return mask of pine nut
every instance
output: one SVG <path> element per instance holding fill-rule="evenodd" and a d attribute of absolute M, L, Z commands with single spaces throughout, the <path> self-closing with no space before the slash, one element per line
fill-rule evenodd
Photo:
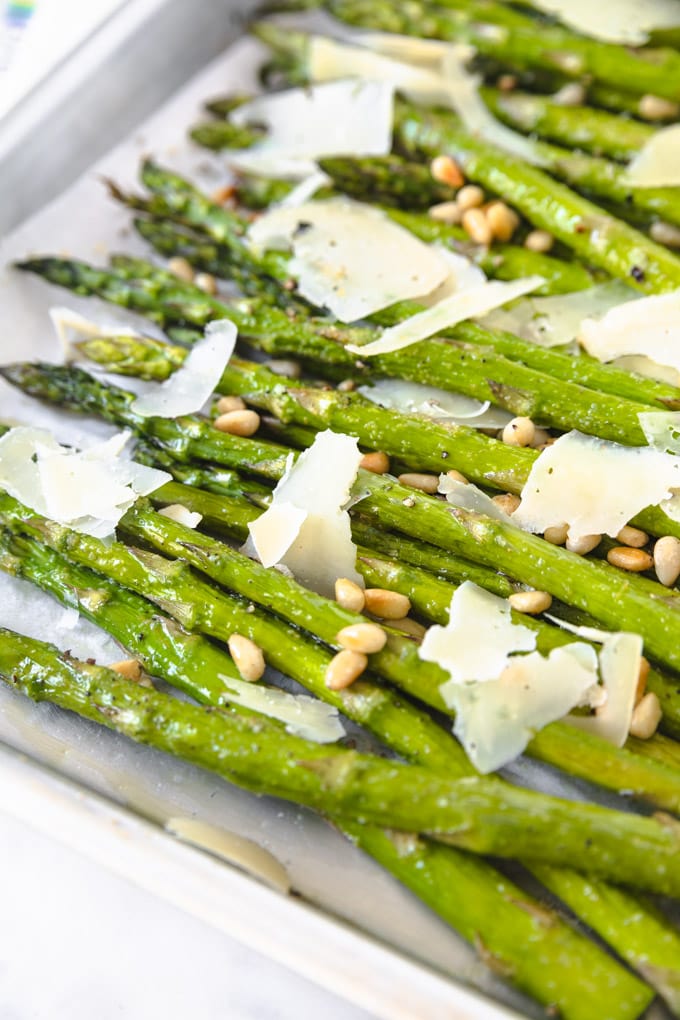
<path fill-rule="evenodd" d="M 437 182 L 445 184 L 456 189 L 461 187 L 464 183 L 464 178 L 461 169 L 453 158 L 447 155 L 439 155 L 433 159 L 430 165 L 430 171 L 431 175 Z"/>
<path fill-rule="evenodd" d="M 381 475 L 389 472 L 390 464 L 387 454 L 381 451 L 375 451 L 363 455 L 360 462 L 360 467 L 372 473 Z"/>
<path fill-rule="evenodd" d="M 544 429 L 535 427 L 534 438 L 530 445 L 533 449 L 540 449 L 546 445 L 554 441 L 549 432 Z"/>
<path fill-rule="evenodd" d="M 246 405 L 241 397 L 232 395 L 222 396 L 217 402 L 216 409 L 219 415 L 225 414 L 233 411 L 246 409 Z"/>
<path fill-rule="evenodd" d="M 119 661 L 109 665 L 108 668 L 126 679 L 139 683 L 142 679 L 143 673 L 142 663 L 136 659 L 128 659 Z"/>
<path fill-rule="evenodd" d="M 411 604 L 408 597 L 400 593 L 380 588 L 370 588 L 365 590 L 365 609 L 379 618 L 389 620 L 400 620 L 407 616 L 411 609 Z"/>
<path fill-rule="evenodd" d="M 656 541 L 653 552 L 654 565 L 657 577 L 661 584 L 670 587 L 674 585 L 680 575 L 680 540 L 673 536 L 664 536 Z"/>
<path fill-rule="evenodd" d="M 543 536 L 545 540 L 552 544 L 563 546 L 567 540 L 568 534 L 568 524 L 562 524 L 547 528 L 544 533 Z"/>
<path fill-rule="evenodd" d="M 566 549 L 571 552 L 581 555 L 585 555 L 595 549 L 600 543 L 602 539 L 602 535 L 596 534 L 582 535 L 577 539 L 573 540 L 567 536 L 566 543 Z"/>
<path fill-rule="evenodd" d="M 638 679 L 635 697 L 635 705 L 639 704 L 645 694 L 648 677 L 650 670 L 650 664 L 645 656 L 641 656 Z"/>
<path fill-rule="evenodd" d="M 607 559 L 610 564 L 625 570 L 633 572 L 639 572 L 651 569 L 654 563 L 652 556 L 642 549 L 631 548 L 626 546 L 618 546 L 611 549 L 607 554 Z"/>
<path fill-rule="evenodd" d="M 342 608 L 351 612 L 361 613 L 365 603 L 364 590 L 352 580 L 345 578 L 338 578 L 335 583 L 335 599 Z"/>
<path fill-rule="evenodd" d="M 225 185 L 215 190 L 212 195 L 212 201 L 216 204 L 222 205 L 224 204 L 235 195 L 235 189 L 233 185 Z"/>
<path fill-rule="evenodd" d="M 539 614 L 549 609 L 552 603 L 552 597 L 549 593 L 542 591 L 535 590 L 533 591 L 522 591 L 511 594 L 508 599 L 510 606 L 516 611 L 531 615 Z"/>
<path fill-rule="evenodd" d="M 645 740 L 651 738 L 657 729 L 662 717 L 662 712 L 658 696 L 653 692 L 647 692 L 634 709 L 629 732 L 634 737 Z"/>
<path fill-rule="evenodd" d="M 463 213 L 462 220 L 462 225 L 469 237 L 476 243 L 482 245 L 490 245 L 493 238 L 491 229 L 487 221 L 485 213 L 480 208 L 470 208 Z"/>
<path fill-rule="evenodd" d="M 427 214 L 436 221 L 454 225 L 460 224 L 462 219 L 462 211 L 456 200 L 452 200 L 436 204 L 430 207 Z"/>
<path fill-rule="evenodd" d="M 346 379 L 337 384 L 337 390 L 341 392 L 353 392 L 356 388 L 356 382 L 352 379 Z"/>
<path fill-rule="evenodd" d="M 371 623 L 358 623 L 346 627 L 339 631 L 336 637 L 337 642 L 344 648 L 367 655 L 381 651 L 385 646 L 387 639 L 387 635 L 381 626 Z"/>
<path fill-rule="evenodd" d="M 237 436 L 246 437 L 252 436 L 258 429 L 260 424 L 260 417 L 255 411 L 247 409 L 245 410 L 233 410 L 220 415 L 214 422 L 214 426 L 219 430 L 226 433 Z"/>
<path fill-rule="evenodd" d="M 410 617 L 406 617 L 401 620 L 393 621 L 391 626 L 420 642 L 426 633 L 426 628 L 417 621 Z"/>
<path fill-rule="evenodd" d="M 516 213 L 508 206 L 503 202 L 499 201 L 495 201 L 490 204 L 486 210 L 486 218 L 494 239 L 503 242 L 508 242 L 519 225 L 520 220 Z"/>
<path fill-rule="evenodd" d="M 647 120 L 655 121 L 662 120 L 672 120 L 677 118 L 680 113 L 680 105 L 670 100 L 651 94 L 645 94 L 640 99 L 638 105 L 638 112 L 641 117 Z"/>
<path fill-rule="evenodd" d="M 230 654 L 242 678 L 247 681 L 252 682 L 259 680 L 265 671 L 265 660 L 261 649 L 251 639 L 239 634 L 232 634 L 227 641 Z"/>
<path fill-rule="evenodd" d="M 168 263 L 168 271 L 184 282 L 191 283 L 194 281 L 194 269 L 186 258 L 179 256 L 173 256 Z"/>
<path fill-rule="evenodd" d="M 460 472 L 455 469 L 452 469 L 446 472 L 446 476 L 452 480 L 459 482 L 463 484 L 469 484 L 468 479 Z"/>
<path fill-rule="evenodd" d="M 584 104 L 586 97 L 586 91 L 583 85 L 577 82 L 570 82 L 561 87 L 552 97 L 552 102 L 557 105 L 566 106 L 578 106 Z"/>
<path fill-rule="evenodd" d="M 485 197 L 483 189 L 477 185 L 469 184 L 461 188 L 456 197 L 459 208 L 464 212 L 473 208 L 479 207 L 483 204 Z"/>
<path fill-rule="evenodd" d="M 519 507 L 521 500 L 517 495 L 508 493 L 492 496 L 492 502 L 504 512 L 509 515 L 513 514 Z"/>
<path fill-rule="evenodd" d="M 643 548 L 649 540 L 649 536 L 644 531 L 626 524 L 619 532 L 616 537 L 621 544 L 634 548 Z"/>
<path fill-rule="evenodd" d="M 664 221 L 657 221 L 651 225 L 649 233 L 652 240 L 672 248 L 680 248 L 680 228 L 672 224 L 667 223 Z"/>
<path fill-rule="evenodd" d="M 502 440 L 507 445 L 522 447 L 530 446 L 535 436 L 535 427 L 533 421 L 527 417 L 516 417 L 509 422 L 504 428 L 502 434 Z"/>
<path fill-rule="evenodd" d="M 299 378 L 301 374 L 301 367 L 298 361 L 290 359 L 273 359 L 265 363 L 265 367 L 274 374 L 293 379 Z"/>
<path fill-rule="evenodd" d="M 361 653 L 352 651 L 348 649 L 343 649 L 332 658 L 325 671 L 325 685 L 332 690 L 342 690 L 353 684 L 365 670 L 368 663 L 366 655 Z"/>
<path fill-rule="evenodd" d="M 510 92 L 517 88 L 518 80 L 516 76 L 512 74 L 501 74 L 497 80 L 497 88 L 503 92 Z"/>
<path fill-rule="evenodd" d="M 215 295 L 217 292 L 217 283 L 215 278 L 212 274 L 201 272 L 196 275 L 194 279 L 194 284 L 201 290 L 210 295 Z"/>
<path fill-rule="evenodd" d="M 526 249 L 536 253 L 546 253 L 550 251 L 554 244 L 554 237 L 547 231 L 540 229 L 536 229 L 529 232 L 525 238 L 524 245 Z"/>
<path fill-rule="evenodd" d="M 433 494 L 437 492 L 439 484 L 439 479 L 436 475 L 421 473 L 405 473 L 398 476 L 398 481 L 403 485 L 414 488 L 429 494 Z"/>

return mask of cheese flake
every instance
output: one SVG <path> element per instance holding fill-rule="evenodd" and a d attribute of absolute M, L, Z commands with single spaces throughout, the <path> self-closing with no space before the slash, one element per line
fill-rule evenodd
<path fill-rule="evenodd" d="M 340 739 L 346 734 L 337 709 L 307 695 L 295 695 L 275 687 L 245 682 L 231 677 L 220 675 L 225 687 L 225 696 L 226 700 L 235 702 L 247 708 L 284 723 L 288 732 L 318 743 L 331 743 Z"/>
<path fill-rule="evenodd" d="M 356 547 L 352 541 L 349 515 L 346 509 L 362 456 L 355 438 L 328 430 L 317 435 L 311 447 L 303 452 L 289 468 L 275 488 L 270 508 L 249 526 L 250 539 L 246 546 L 247 551 L 253 550 L 264 566 L 285 565 L 302 584 L 328 597 L 334 597 L 335 582 L 340 577 L 346 577 L 363 586 L 363 579 L 356 569 Z"/>
<path fill-rule="evenodd" d="M 452 478 L 447 474 L 441 474 L 439 480 L 438 491 L 443 494 L 451 505 L 505 522 L 512 522 L 512 518 L 495 503 L 493 499 L 472 483 L 466 483 Z"/>
<path fill-rule="evenodd" d="M 680 185 L 680 124 L 673 124 L 655 132 L 631 161 L 626 169 L 625 176 L 626 183 L 634 187 L 645 188 L 672 187 Z"/>
<path fill-rule="evenodd" d="M 191 529 L 196 529 L 203 519 L 201 514 L 197 512 L 191 511 L 185 506 L 181 504 L 170 504 L 158 510 L 158 514 Z"/>
<path fill-rule="evenodd" d="M 598 319 L 587 318 L 581 323 L 578 338 L 587 353 L 603 362 L 608 362 L 623 356 L 642 355 L 661 365 L 680 370 L 680 289 L 667 294 L 653 295 L 616 305 Z"/>
<path fill-rule="evenodd" d="M 358 392 L 373 403 L 385 408 L 393 409 L 406 414 L 417 414 L 444 423 L 460 424 L 474 428 L 503 428 L 511 419 L 513 415 L 503 409 L 491 406 L 489 401 L 481 401 L 434 387 L 399 379 L 380 379 L 371 384 L 359 387 Z"/>
<path fill-rule="evenodd" d="M 429 294 L 450 276 L 450 262 L 434 247 L 426 244 L 373 207 L 344 198 L 328 200 L 304 203 L 294 208 L 277 208 L 266 213 L 254 222 L 249 231 L 249 240 L 256 249 L 292 247 L 293 256 L 289 264 L 291 275 L 297 279 L 299 293 L 313 304 L 325 307 L 340 321 L 351 322 L 366 317 L 398 301 Z"/>
<path fill-rule="evenodd" d="M 618 747 L 622 747 L 627 739 L 634 709 L 643 647 L 642 638 L 636 634 L 622 632 L 605 635 L 599 657 L 600 674 L 606 698 L 595 708 L 595 714 L 587 716 L 573 715 L 566 717 L 570 724 L 594 734 Z"/>
<path fill-rule="evenodd" d="M 618 0 L 614 3 L 595 4 L 590 0 L 532 0 L 532 5 L 545 13 L 555 15 L 564 23 L 581 34 L 607 42 L 637 46 L 648 42 L 650 30 L 670 28 L 680 25 L 680 12 L 676 0 Z"/>
<path fill-rule="evenodd" d="M 140 337 L 140 333 L 128 324 L 121 323 L 105 325 L 92 321 L 74 310 L 65 306 L 54 306 L 49 309 L 49 316 L 61 345 L 64 362 L 69 363 L 82 357 L 77 345 L 78 341 L 97 337 L 120 336 Z"/>
<path fill-rule="evenodd" d="M 645 507 L 656 505 L 671 497 L 673 489 L 680 487 L 680 460 L 648 447 L 627 447 L 573 431 L 562 436 L 539 455 L 522 490 L 520 505 L 512 517 L 513 522 L 526 530 L 541 533 L 548 527 L 568 524 L 571 539 L 592 534 L 605 534 L 615 537 L 624 525 Z"/>

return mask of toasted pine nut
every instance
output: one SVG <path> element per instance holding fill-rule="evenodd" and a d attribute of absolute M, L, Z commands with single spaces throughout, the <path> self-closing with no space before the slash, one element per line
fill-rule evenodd
<path fill-rule="evenodd" d="M 456 189 L 461 187 L 464 183 L 464 178 L 460 168 L 454 159 L 448 155 L 439 155 L 433 159 L 430 165 L 430 172 L 434 180 Z"/>
<path fill-rule="evenodd" d="M 433 219 L 439 222 L 456 225 L 461 223 L 463 211 L 455 200 L 450 200 L 433 205 L 428 210 L 428 215 Z"/>
<path fill-rule="evenodd" d="M 650 671 L 650 664 L 645 656 L 641 656 L 638 679 L 635 697 L 635 705 L 639 704 L 645 694 L 648 676 Z"/>
<path fill-rule="evenodd" d="M 680 540 L 673 536 L 664 536 L 656 541 L 653 551 L 654 565 L 658 581 L 668 587 L 673 586 L 680 575 Z"/>
<path fill-rule="evenodd" d="M 549 593 L 542 591 L 535 590 L 531 591 L 521 591 L 513 593 L 509 596 L 508 601 L 514 610 L 531 615 L 539 614 L 549 609 L 552 603 L 552 597 Z"/>
<path fill-rule="evenodd" d="M 446 472 L 447 477 L 454 481 L 460 482 L 464 484 L 469 484 L 468 479 L 460 472 L 455 469 L 452 469 Z"/>
<path fill-rule="evenodd" d="M 389 620 L 400 620 L 407 616 L 411 609 L 411 604 L 408 597 L 400 593 L 380 588 L 370 588 L 365 590 L 365 609 L 379 618 Z"/>
<path fill-rule="evenodd" d="M 217 283 L 215 277 L 209 273 L 201 272 L 196 275 L 194 279 L 194 283 L 198 288 L 211 295 L 215 295 L 217 292 Z"/>
<path fill-rule="evenodd" d="M 485 213 L 480 209 L 475 207 L 467 209 L 462 216 L 462 225 L 466 232 L 475 243 L 482 245 L 489 245 L 493 238 L 492 232 L 487 220 Z"/>
<path fill-rule="evenodd" d="M 645 94 L 640 99 L 638 105 L 638 112 L 641 117 L 651 121 L 676 119 L 680 113 L 680 105 L 670 100 L 651 94 Z"/>
<path fill-rule="evenodd" d="M 184 282 L 191 283 L 194 281 L 194 269 L 186 258 L 179 256 L 173 256 L 168 263 L 168 271 Z"/>
<path fill-rule="evenodd" d="M 530 445 L 533 449 L 540 449 L 546 445 L 554 441 L 548 431 L 542 428 L 535 427 L 534 436 L 533 440 Z"/>
<path fill-rule="evenodd" d="M 420 642 L 426 633 L 426 627 L 410 617 L 406 617 L 401 620 L 396 621 L 392 621 L 391 626 L 398 630 L 415 639 Z"/>
<path fill-rule="evenodd" d="M 504 427 L 502 434 L 503 442 L 507 445 L 522 447 L 530 446 L 535 436 L 535 427 L 533 421 L 527 417 L 521 416 L 513 419 Z"/>
<path fill-rule="evenodd" d="M 649 231 L 651 239 L 672 248 L 680 248 L 680 228 L 664 221 L 656 221 L 651 226 Z"/>
<path fill-rule="evenodd" d="M 359 613 L 363 610 L 365 602 L 364 591 L 358 584 L 347 578 L 338 578 L 335 583 L 335 599 L 342 608 L 349 611 Z"/>
<path fill-rule="evenodd" d="M 516 494 L 506 493 L 493 496 L 491 501 L 504 512 L 509 515 L 513 514 L 519 507 L 521 500 Z"/>
<path fill-rule="evenodd" d="M 230 636 L 227 643 L 230 653 L 241 676 L 245 681 L 254 682 L 261 678 L 265 670 L 265 660 L 261 649 L 251 639 L 236 633 Z"/>
<path fill-rule="evenodd" d="M 411 487 L 430 494 L 436 493 L 438 489 L 439 479 L 436 475 L 421 473 L 405 473 L 398 476 L 398 481 L 403 485 Z"/>
<path fill-rule="evenodd" d="M 241 397 L 233 395 L 227 395 L 222 397 L 217 401 L 216 408 L 218 414 L 225 414 L 237 410 L 244 410 L 247 406 Z"/>
<path fill-rule="evenodd" d="M 602 535 L 598 534 L 591 534 L 589 535 L 584 535 L 575 540 L 567 537 L 565 545 L 568 551 L 581 555 L 584 555 L 595 549 L 600 543 L 602 539 Z"/>
<path fill-rule="evenodd" d="M 618 546 L 611 549 L 607 554 L 607 559 L 610 564 L 625 570 L 633 572 L 639 572 L 651 569 L 654 563 L 652 556 L 642 549 L 631 548 L 627 546 Z"/>
<path fill-rule="evenodd" d="M 486 218 L 494 239 L 503 242 L 509 241 L 519 225 L 519 218 L 515 212 L 503 202 L 499 201 L 495 201 L 490 204 L 486 210 Z"/>
<path fill-rule="evenodd" d="M 568 525 L 566 524 L 551 526 L 546 529 L 543 535 L 545 540 L 552 544 L 563 546 L 567 540 L 568 532 Z"/>
<path fill-rule="evenodd" d="M 301 373 L 301 366 L 297 361 L 290 359 L 273 359 L 265 363 L 265 367 L 274 374 L 289 378 L 296 379 L 300 377 Z"/>
<path fill-rule="evenodd" d="M 634 548 L 643 548 L 649 540 L 649 536 L 644 531 L 626 524 L 619 532 L 616 537 L 621 544 Z"/>
<path fill-rule="evenodd" d="M 143 670 L 141 662 L 136 659 L 126 659 L 110 664 L 108 668 L 127 679 L 138 683 L 142 680 Z"/>
<path fill-rule="evenodd" d="M 214 426 L 221 431 L 235 436 L 248 437 L 252 435 L 258 430 L 260 423 L 260 416 L 253 410 L 246 409 L 244 410 L 233 410 L 220 415 L 214 422 Z"/>
<path fill-rule="evenodd" d="M 356 382 L 352 379 L 346 379 L 337 384 L 337 390 L 341 392 L 353 392 L 356 388 Z"/>
<path fill-rule="evenodd" d="M 503 92 L 509 92 L 517 88 L 518 80 L 515 75 L 506 73 L 499 76 L 496 83 L 499 90 Z"/>
<path fill-rule="evenodd" d="M 473 184 L 468 184 L 461 188 L 455 197 L 460 209 L 464 212 L 473 208 L 479 207 L 483 204 L 485 197 L 483 189 L 477 185 Z"/>
<path fill-rule="evenodd" d="M 563 86 L 556 92 L 552 95 L 552 102 L 557 105 L 566 106 L 578 106 L 584 104 L 586 97 L 586 91 L 583 85 L 578 82 L 569 82 Z"/>
<path fill-rule="evenodd" d="M 536 229 L 529 232 L 526 237 L 524 243 L 525 248 L 536 253 L 546 253 L 550 251 L 554 244 L 554 237 L 547 231 L 540 229 Z"/>
<path fill-rule="evenodd" d="M 387 454 L 381 451 L 375 451 L 363 455 L 360 462 L 360 467 L 375 474 L 384 474 L 389 472 L 390 464 Z"/>
<path fill-rule="evenodd" d="M 336 636 L 337 642 L 344 648 L 367 655 L 381 651 L 387 640 L 387 635 L 383 629 L 376 624 L 367 622 L 350 625 L 340 630 Z"/>
<path fill-rule="evenodd" d="M 212 200 L 215 204 L 223 205 L 224 204 L 235 195 L 235 189 L 233 185 L 225 185 L 215 190 L 211 196 Z"/>
<path fill-rule="evenodd" d="M 325 672 L 325 685 L 332 690 L 341 690 L 353 684 L 367 667 L 368 661 L 365 654 L 347 649 L 343 649 L 334 656 L 328 665 Z"/>
<path fill-rule="evenodd" d="M 658 696 L 653 692 L 647 692 L 633 711 L 629 733 L 639 739 L 649 739 L 655 734 L 662 717 L 662 712 Z"/>

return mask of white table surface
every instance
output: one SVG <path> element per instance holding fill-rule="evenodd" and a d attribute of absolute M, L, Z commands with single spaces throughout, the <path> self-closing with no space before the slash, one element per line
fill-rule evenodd
<path fill-rule="evenodd" d="M 0 1020 L 185 1020 L 189 1017 L 232 1020 L 367 1020 L 368 1014 L 239 943 L 15 819 L 0 813 Z"/>

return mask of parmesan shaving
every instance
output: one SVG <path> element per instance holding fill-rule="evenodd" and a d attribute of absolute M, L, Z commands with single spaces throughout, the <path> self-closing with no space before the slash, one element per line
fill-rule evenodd
<path fill-rule="evenodd" d="M 228 161 L 244 171 L 277 176 L 305 178 L 317 171 L 315 160 L 325 156 L 350 155 L 354 156 L 385 155 L 391 150 L 393 107 L 393 86 L 385 82 L 347 79 L 260 96 L 234 110 L 229 118 L 235 125 L 244 126 L 255 123 L 266 126 L 267 135 L 261 142 L 249 149 L 227 154 Z"/>
<path fill-rule="evenodd" d="M 649 445 L 659 451 L 675 455 L 680 455 L 680 412 L 663 412 L 651 411 L 638 413 L 638 417 L 642 430 Z"/>
<path fill-rule="evenodd" d="M 346 508 L 362 456 L 355 438 L 328 430 L 317 434 L 312 445 L 291 465 L 275 488 L 270 508 L 248 527 L 254 551 L 265 567 L 281 563 L 292 571 L 299 582 L 325 596 L 334 597 L 335 582 L 340 577 L 346 577 L 363 586 L 363 579 L 356 569 L 356 547 L 352 541 L 349 515 Z"/>
<path fill-rule="evenodd" d="M 382 407 L 399 411 L 408 414 L 417 414 L 442 422 L 449 422 L 474 428 L 491 429 L 503 428 L 511 419 L 513 415 L 503 409 L 492 407 L 488 401 L 482 402 L 469 397 L 421 384 L 403 380 L 391 379 L 380 379 L 369 385 L 359 387 L 358 392 L 372 402 Z"/>
<path fill-rule="evenodd" d="M 211 322 L 206 327 L 204 337 L 193 345 L 184 363 L 163 383 L 146 383 L 130 406 L 133 411 L 143 417 L 152 416 L 172 418 L 200 411 L 206 402 L 212 395 L 234 350 L 238 331 L 231 320 L 224 319 Z"/>
<path fill-rule="evenodd" d="M 581 34 L 607 42 L 636 46 L 645 44 L 649 38 L 649 34 L 653 29 L 672 28 L 680 25 L 680 12 L 676 0 L 617 0 L 613 3 L 594 3 L 590 0 L 532 0 L 532 5 L 545 13 L 555 15 L 561 21 Z"/>
<path fill-rule="evenodd" d="M 606 636 L 599 655 L 600 673 L 606 697 L 591 716 L 568 715 L 567 721 L 578 728 L 586 730 L 619 747 L 623 746 L 628 736 L 635 703 L 643 645 L 642 638 L 636 634 L 622 632 Z"/>
<path fill-rule="evenodd" d="M 182 504 L 170 504 L 158 510 L 159 515 L 163 516 L 173 521 L 191 529 L 197 528 L 203 518 L 200 513 L 191 511 Z"/>
<path fill-rule="evenodd" d="M 661 382 L 667 383 L 680 389 L 680 370 L 667 366 L 662 365 L 643 355 L 627 355 L 614 359 L 611 363 L 616 367 L 632 373 Z"/>
<path fill-rule="evenodd" d="M 0 437 L 0 484 L 8 493 L 40 514 L 80 532 L 103 538 L 112 535 L 119 520 L 138 498 L 154 491 L 172 478 L 168 473 L 144 466 L 121 456 L 130 437 L 129 433 L 120 433 L 83 451 L 60 446 L 46 430 L 18 426 Z"/>
<path fill-rule="evenodd" d="M 446 474 L 440 475 L 438 491 L 445 496 L 448 502 L 454 506 L 490 517 L 505 522 L 512 522 L 511 517 L 502 510 L 493 500 L 474 484 L 453 479 Z"/>
<path fill-rule="evenodd" d="M 461 291 L 383 331 L 379 339 L 363 346 L 347 345 L 347 350 L 365 357 L 397 351 L 454 326 L 467 319 L 480 316 L 541 286 L 546 281 L 538 275 L 506 283 L 495 281 Z"/>
<path fill-rule="evenodd" d="M 266 213 L 253 223 L 249 231 L 250 242 L 256 249 L 292 247 L 293 257 L 289 264 L 290 273 L 298 280 L 298 292 L 314 304 L 326 307 L 339 320 L 349 322 L 366 317 L 398 301 L 428 294 L 450 277 L 450 263 L 437 249 L 424 243 L 371 206 L 343 198 L 309 202 L 295 208 L 277 208 Z"/>
<path fill-rule="evenodd" d="M 394 60 L 436 71 L 440 69 L 443 58 L 452 48 L 465 59 L 471 60 L 476 53 L 473 47 L 462 44 L 385 32 L 358 32 L 352 38 L 360 45 Z"/>
<path fill-rule="evenodd" d="M 648 447 L 627 447 L 573 431 L 562 436 L 538 456 L 522 491 L 520 505 L 513 515 L 513 522 L 526 530 L 541 533 L 548 527 L 568 524 L 570 538 L 575 539 L 590 534 L 605 534 L 615 537 L 624 525 L 645 507 L 659 504 L 672 495 L 672 490 L 680 486 L 680 460 Z"/>
<path fill-rule="evenodd" d="M 447 626 L 434 625 L 428 629 L 418 652 L 420 659 L 438 664 L 451 675 L 451 681 L 440 688 L 445 698 L 450 685 L 454 686 L 471 681 L 495 681 L 504 669 L 511 654 L 534 649 L 536 644 L 536 632 L 512 622 L 510 605 L 507 601 L 479 587 L 470 581 L 466 581 L 455 590 L 451 603 Z"/>
<path fill-rule="evenodd" d="M 642 188 L 673 187 L 680 185 L 680 124 L 673 124 L 655 132 L 631 161 L 625 172 L 626 183 L 632 186 Z"/>
<path fill-rule="evenodd" d="M 659 364 L 680 370 L 680 289 L 666 294 L 656 295 L 640 298 L 612 308 L 599 320 L 587 318 L 580 325 L 579 340 L 587 352 L 600 361 L 607 362 L 626 355 L 643 355 Z"/>
<path fill-rule="evenodd" d="M 307 695 L 295 695 L 278 688 L 248 682 L 220 675 L 225 685 L 225 697 L 247 708 L 284 723 L 288 732 L 318 743 L 331 743 L 341 739 L 346 733 L 336 708 Z"/>

